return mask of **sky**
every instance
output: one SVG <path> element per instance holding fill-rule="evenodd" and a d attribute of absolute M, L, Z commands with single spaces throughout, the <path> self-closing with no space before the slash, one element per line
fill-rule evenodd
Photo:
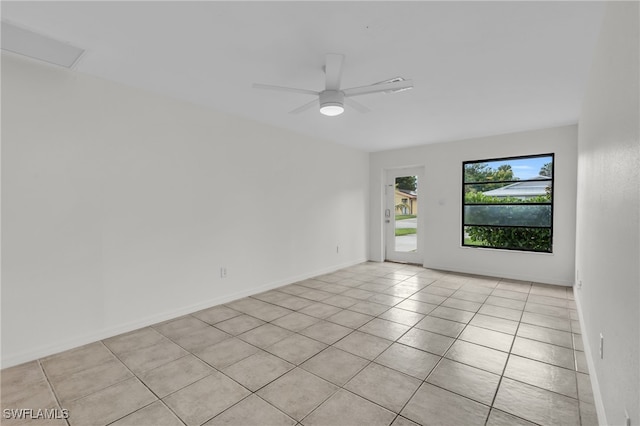
<path fill-rule="evenodd" d="M 544 164 L 552 161 L 552 156 L 547 157 L 525 158 L 500 161 L 490 161 L 486 163 L 493 169 L 497 169 L 501 165 L 506 164 L 510 164 L 514 173 L 514 176 L 522 180 L 525 179 L 530 179 L 538 176 L 540 170 Z"/>

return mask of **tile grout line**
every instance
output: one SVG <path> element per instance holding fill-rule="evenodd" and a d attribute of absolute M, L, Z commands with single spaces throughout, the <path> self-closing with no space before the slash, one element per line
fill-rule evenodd
<path fill-rule="evenodd" d="M 451 348 L 456 342 L 460 340 L 460 336 L 461 336 L 470 324 L 473 319 L 477 314 L 478 316 L 479 311 L 486 302 L 486 300 L 489 296 L 488 294 L 487 297 L 478 309 L 478 310 L 474 312 L 472 317 L 470 318 L 468 322 L 464 323 L 465 325 L 455 338 L 451 344 L 443 354 L 441 358 L 424 380 L 423 384 L 424 383 L 428 383 L 427 381 L 431 376 L 436 369 L 442 362 L 445 358 L 447 354 Z M 435 384 L 429 383 L 430 385 L 438 387 L 447 391 L 471 400 L 476 402 L 480 402 L 468 397 L 464 395 L 459 394 L 448 389 L 443 388 Z M 493 401 L 491 405 L 489 405 L 489 409 L 487 413 L 487 419 L 485 419 L 485 425 L 488 420 L 488 418 L 491 412 Z M 455 292 L 442 302 L 443 303 L 451 297 Z M 496 388 L 496 394 L 499 387 L 499 382 Z M 494 287 L 490 294 L 492 294 L 496 287 Z M 456 290 L 457 291 L 460 289 Z M 456 362 L 458 361 L 453 361 Z M 473 367 L 476 368 L 478 367 Z M 487 404 L 482 404 L 485 405 Z"/>
<path fill-rule="evenodd" d="M 490 409 L 485 424 L 488 423 L 491 412 L 494 408 L 495 402 L 507 368 L 512 353 L 513 347 L 515 343 L 517 335 L 526 306 L 526 301 L 528 301 L 530 294 L 532 283 L 530 283 L 529 291 L 527 294 L 527 298 L 525 301 L 525 305 L 522 310 L 516 328 L 512 342 L 509 349 L 505 363 L 496 388 L 496 391 L 491 402 Z M 522 418 L 513 414 L 509 413 L 510 414 L 520 418 Z M 524 419 L 528 421 L 530 420 Z"/>
<path fill-rule="evenodd" d="M 105 344 L 103 340 L 98 341 L 93 343 L 99 343 L 108 351 L 113 355 L 115 359 L 121 363 L 124 368 L 132 374 L 132 377 L 128 377 L 110 385 L 103 388 L 87 394 L 70 401 L 69 403 L 77 401 L 95 394 L 99 392 L 113 387 L 123 382 L 134 378 L 138 380 L 144 386 L 155 396 L 159 399 L 155 393 L 150 389 L 146 385 L 114 352 Z M 154 400 L 153 402 L 133 411 L 132 413 L 148 406 L 155 402 Z M 52 386 L 52 390 L 57 401 L 59 399 Z M 114 420 L 114 422 L 119 420 L 125 416 Z M 80 372 L 86 370 L 86 369 L 77 371 Z M 68 424 L 70 422 L 67 420 Z M 37 361 L 40 363 L 40 360 Z"/>
<path fill-rule="evenodd" d="M 134 376 L 131 378 L 135 378 L 144 386 L 156 397 L 156 401 L 154 401 L 127 414 L 107 424 L 111 424 L 122 419 L 151 405 L 157 401 L 159 401 L 166 407 L 185 425 L 186 424 L 180 416 L 176 413 L 167 405 L 162 400 L 144 381 L 139 378 L 137 374 L 132 371 L 111 349 L 101 340 L 102 345 L 130 372 Z M 130 379 L 125 379 L 104 389 L 114 386 L 117 384 Z M 169 363 L 164 364 L 149 370 L 150 371 L 156 368 L 161 367 Z M 168 338 L 158 331 L 156 331 L 164 337 L 168 339 Z M 185 357 L 189 355 L 185 355 L 175 360 L 180 359 Z M 176 361 L 174 360 L 169 362 Z"/>
<path fill-rule="evenodd" d="M 37 363 L 45 378 L 50 391 L 54 397 L 57 404 L 60 409 L 64 409 L 64 408 L 56 392 L 55 391 L 50 379 L 43 365 L 42 364 L 42 359 L 37 359 Z M 69 419 L 65 417 L 64 421 L 65 421 L 67 425 L 70 425 Z"/>
<path fill-rule="evenodd" d="M 415 326 L 416 325 L 412 326 L 397 339 L 393 340 L 391 344 L 386 348 L 372 360 L 367 359 L 368 363 L 366 364 L 355 373 L 349 379 L 327 398 L 319 404 L 300 421 L 300 422 L 310 415 L 318 409 L 328 400 L 336 394 L 341 390 L 348 392 L 355 395 L 376 405 L 394 414 L 394 418 L 391 422 L 392 424 L 399 415 L 400 417 L 400 413 L 415 394 L 417 392 L 421 385 L 419 385 L 402 407 L 397 413 L 385 407 L 374 401 L 372 401 L 364 396 L 352 392 L 344 387 L 355 377 L 372 364 L 380 365 L 383 367 L 392 369 L 392 370 L 402 374 L 406 374 L 395 369 L 376 363 L 375 364 L 375 360 L 390 347 Z M 328 347 L 334 347 L 334 345 L 360 329 L 360 328 L 376 319 L 379 319 L 379 316 L 382 315 L 398 304 L 403 302 L 399 302 L 395 305 L 392 305 L 386 310 L 380 314 L 374 317 L 356 329 L 353 329 L 351 333 L 338 340 Z M 413 293 L 409 296 L 403 298 L 403 301 L 408 300 L 412 296 L 418 292 L 422 290 L 432 284 L 430 284 Z M 355 354 L 350 354 L 361 358 L 360 356 Z M 327 380 L 321 377 L 316 376 L 323 380 Z M 335 347 L 335 349 L 342 350 L 342 349 Z M 371 336 L 377 337 L 381 337 L 373 335 Z M 343 309 L 348 310 L 348 307 Z M 412 376 L 406 375 L 409 377 L 414 377 Z M 360 331 L 364 334 L 365 332 Z M 351 312 L 356 312 L 355 310 Z M 412 312 L 411 310 L 407 312 Z M 389 340 L 388 338 L 384 340 Z M 344 352 L 351 353 L 346 351 Z M 390 288 L 394 286 L 388 287 Z M 315 374 L 311 372 L 311 374 Z"/>
<path fill-rule="evenodd" d="M 422 381 L 420 384 L 412 394 L 403 405 L 396 415 L 394 421 L 402 414 L 399 414 L 403 411 L 419 390 L 425 383 L 434 386 L 438 387 L 446 391 L 451 392 L 457 395 L 460 395 L 456 393 L 447 389 L 441 388 L 442 387 L 426 382 L 429 378 L 442 362 L 445 358 L 445 356 L 456 341 L 458 341 L 459 337 L 464 331 L 470 322 L 477 313 L 477 311 L 465 325 L 462 329 L 443 353 L 442 355 L 437 355 L 441 357 L 440 358 Z M 431 311 L 430 312 L 436 309 L 440 306 L 447 300 L 452 297 L 454 293 L 460 289 L 456 289 L 456 291 L 446 298 Z M 434 284 L 437 280 L 436 280 L 431 283 L 420 290 L 418 292 Z M 428 315 L 430 314 L 425 314 L 425 319 Z M 489 414 L 491 408 L 489 406 Z M 415 325 L 410 328 L 413 328 L 417 325 Z M 461 395 L 460 396 L 467 398 L 465 396 Z M 431 352 L 425 351 L 423 351 L 429 353 Z M 415 295 L 417 293 L 417 292 L 413 294 Z M 438 332 L 434 334 L 439 334 Z M 449 335 L 445 337 L 450 337 Z M 422 350 L 417 348 L 415 349 Z M 412 421 L 414 420 L 409 419 Z M 447 287 L 442 287 L 445 288 Z M 451 321 L 453 320 L 448 320 Z M 455 322 L 457 321 L 452 321 Z M 396 371 L 398 370 L 393 370 Z"/>
<path fill-rule="evenodd" d="M 511 347 L 508 354 L 507 360 L 501 376 L 499 385 L 498 386 L 498 390 L 504 376 L 505 378 L 504 373 L 508 364 L 510 358 L 512 354 L 512 350 L 515 343 L 515 339 L 518 337 L 517 333 L 522 322 L 522 317 L 526 311 L 526 303 L 523 309 L 522 314 L 517 327 Z M 515 381 L 521 383 L 546 391 L 565 397 L 575 399 L 580 404 L 579 396 L 576 389 L 576 395 L 578 395 L 578 398 L 573 398 L 567 395 L 551 390 L 546 389 L 529 383 L 514 379 L 509 378 Z M 538 362 L 555 367 L 562 368 L 573 372 L 576 379 L 576 388 L 577 386 L 577 368 L 574 370 L 567 369 L 563 367 L 550 363 L 533 359 L 528 357 L 522 356 L 523 358 Z M 550 343 L 534 340 L 535 341 L 549 344 L 553 346 L 559 346 Z M 527 295 L 527 304 L 531 294 L 530 291 Z M 492 409 L 494 403 L 497 396 L 497 391 L 492 404 Z M 581 414 L 579 411 L 579 419 L 581 422 Z M 533 289 L 533 283 L 531 283 L 531 289 Z M 531 420 L 525 419 L 524 420 L 531 422 Z M 516 417 L 522 418 L 521 417 L 513 415 Z M 519 355 L 513 354 L 516 356 L 521 356 Z M 543 328 L 549 328 L 547 327 L 540 327 Z M 554 297 L 552 296 L 546 296 L 549 297 Z M 565 348 L 560 346 L 558 347 Z M 512 415 L 512 413 L 508 413 Z"/>
<path fill-rule="evenodd" d="M 308 416 L 313 412 L 319 408 L 325 402 L 342 389 L 347 390 L 342 386 L 337 385 L 319 376 L 314 373 L 307 370 L 301 367 L 302 364 L 310 359 L 323 352 L 330 347 L 332 347 L 337 343 L 355 332 L 358 329 L 351 329 L 351 332 L 336 341 L 319 352 L 308 358 L 299 364 L 295 364 L 291 363 L 294 367 L 286 372 L 270 381 L 255 391 L 248 390 L 252 393 L 234 404 L 223 411 L 217 414 L 213 417 L 205 421 L 205 423 L 216 417 L 220 415 L 231 408 L 250 396 L 254 395 L 258 397 L 265 402 L 279 411 L 284 413 L 286 415 L 291 418 L 299 424 L 302 420 Z M 303 371 L 316 377 L 319 379 L 338 387 L 335 391 L 330 394 L 323 400 L 312 410 L 308 413 L 302 419 L 298 420 L 292 417 L 288 414 L 284 412 L 270 402 L 266 400 L 259 395 L 258 396 L 258 391 L 266 387 L 280 378 L 289 373 L 298 368 L 299 368 Z M 291 332 L 294 334 L 298 334 L 324 344 L 327 344 L 311 337 L 300 334 L 300 332 L 317 324 L 317 323 L 312 324 L 305 328 L 296 332 Z M 345 384 L 354 377 L 358 374 L 374 361 L 368 360 L 369 362 L 356 372 Z M 259 347 L 252 345 L 256 347 L 260 350 L 268 353 L 280 359 L 284 359 L 278 356 Z M 326 321 L 326 318 L 313 317 L 318 319 L 318 322 L 322 321 Z M 269 324 L 282 317 L 278 317 L 269 322 L 265 322 L 265 324 Z M 300 313 L 299 311 L 305 308 L 301 308 L 297 310 L 292 310 L 291 314 L 295 312 Z M 269 302 L 264 303 L 269 303 L 273 305 L 278 307 L 282 307 L 282 306 Z M 306 300 L 311 300 L 316 303 L 322 303 L 322 301 L 318 301 L 310 299 Z M 224 372 L 220 371 L 220 373 L 228 377 Z M 371 321 L 377 317 L 373 317 L 371 320 L 367 321 L 367 323 Z M 241 359 L 235 363 L 231 365 L 233 365 L 237 363 L 242 361 Z M 363 358 L 354 354 L 350 354 L 361 358 Z M 237 382 L 237 383 L 244 387 L 241 383 Z M 336 293 L 337 296 L 342 293 Z M 341 308 L 342 310 L 346 310 L 346 308 Z M 288 313 L 282 316 L 290 315 Z M 231 376 L 230 379 L 235 381 Z M 278 343 L 277 341 L 272 344 Z M 356 312 L 355 310 L 350 312 Z M 301 297 L 300 295 L 296 297 Z M 255 300 L 260 300 L 259 298 Z M 247 342 L 245 343 L 252 344 Z M 283 361 L 290 362 L 285 360 Z M 277 289 L 273 289 L 272 291 Z M 257 326 L 256 328 L 261 326 Z M 285 339 L 281 339 L 280 341 Z M 205 363 L 207 362 L 203 360 Z M 316 289 L 311 289 L 314 290 Z M 349 290 L 344 290 L 347 291 Z M 331 297 L 333 296 L 328 296 Z M 287 309 L 289 308 L 284 308 Z M 346 327 L 349 328 L 351 327 Z M 290 331 L 292 330 L 287 330 Z M 238 336 L 233 336 L 236 337 Z M 335 348 L 338 349 L 340 348 Z"/>

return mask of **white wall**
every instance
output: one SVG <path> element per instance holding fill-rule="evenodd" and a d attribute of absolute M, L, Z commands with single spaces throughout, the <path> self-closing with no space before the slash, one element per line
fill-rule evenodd
<path fill-rule="evenodd" d="M 2 358 L 4 367 L 269 288 L 366 260 L 368 201 L 368 154 L 91 77 L 2 54 Z M 227 266 L 228 278 L 220 279 L 220 266 Z"/>
<path fill-rule="evenodd" d="M 630 416 L 632 425 L 640 425 L 640 248 L 640 202 L 639 69 L 639 2 L 607 2 L 607 9 L 597 46 L 579 121 L 576 269 L 578 282 L 582 281 L 582 288 L 576 291 L 592 382 L 594 384 L 600 424 L 625 425 L 625 408 Z M 599 333 L 604 335 L 604 359 L 599 356 Z"/>
<path fill-rule="evenodd" d="M 371 190 L 370 231 L 370 258 L 374 260 L 384 259 L 383 242 L 383 198 L 382 181 L 385 170 L 405 166 L 425 166 L 425 179 L 419 183 L 420 212 L 418 237 L 423 240 L 425 267 L 563 285 L 572 285 L 574 280 L 575 205 L 576 195 L 576 159 L 577 127 L 573 125 L 563 127 L 421 146 L 413 148 L 380 152 L 370 154 L 370 184 Z M 461 247 L 461 169 L 463 161 L 538 154 L 555 153 L 553 254 L 547 254 Z"/>

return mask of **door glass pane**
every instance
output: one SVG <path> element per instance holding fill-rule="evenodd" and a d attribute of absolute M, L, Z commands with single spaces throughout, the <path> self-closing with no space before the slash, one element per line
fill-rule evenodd
<path fill-rule="evenodd" d="M 395 178 L 394 208 L 395 206 L 395 251 L 400 252 L 413 252 L 417 251 L 418 203 L 418 181 L 417 176 L 404 176 Z"/>

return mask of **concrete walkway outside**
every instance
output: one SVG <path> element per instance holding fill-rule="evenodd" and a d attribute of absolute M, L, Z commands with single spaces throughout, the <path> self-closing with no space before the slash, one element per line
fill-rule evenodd
<path fill-rule="evenodd" d="M 410 235 L 398 236 L 395 237 L 395 251 L 400 252 L 411 252 L 417 250 L 417 234 L 408 234 Z M 410 218 L 412 219 L 396 220 L 395 225 L 396 229 L 417 228 L 417 218 Z"/>

